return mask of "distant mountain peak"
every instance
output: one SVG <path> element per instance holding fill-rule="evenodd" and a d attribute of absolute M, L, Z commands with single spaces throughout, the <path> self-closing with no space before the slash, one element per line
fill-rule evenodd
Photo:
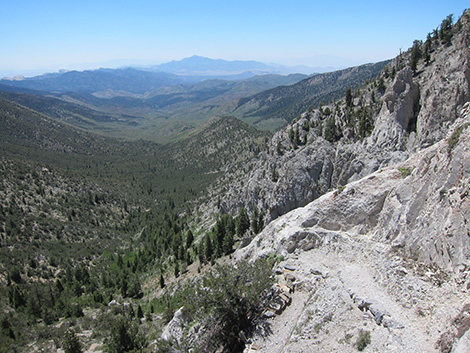
<path fill-rule="evenodd" d="M 247 72 L 251 72 L 253 75 L 258 74 L 284 74 L 299 73 L 299 67 L 293 68 L 276 64 L 267 64 L 257 61 L 251 60 L 247 61 L 241 60 L 236 60 L 214 59 L 198 55 L 192 55 L 194 56 L 172 61 L 151 67 L 151 71 L 159 71 L 172 73 L 180 75 L 235 75 Z M 311 74 L 314 71 L 304 67 L 303 73 Z"/>

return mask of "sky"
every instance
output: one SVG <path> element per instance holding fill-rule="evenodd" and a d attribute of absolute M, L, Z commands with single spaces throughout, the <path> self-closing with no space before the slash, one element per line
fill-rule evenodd
<path fill-rule="evenodd" d="M 0 23 L 0 77 L 20 75 L 30 76 L 66 69 L 80 70 L 129 65 L 152 65 L 197 55 L 215 59 L 236 60 L 250 60 L 287 65 L 346 67 L 393 58 L 402 50 L 408 49 L 415 39 L 425 40 L 427 34 L 437 27 L 447 15 L 454 14 L 455 21 L 470 4 L 466 1 L 452 0 L 363 1 L 251 0 L 226 1 L 220 0 L 134 0 L 128 1 L 112 0 L 0 0 L 2 16 Z"/>

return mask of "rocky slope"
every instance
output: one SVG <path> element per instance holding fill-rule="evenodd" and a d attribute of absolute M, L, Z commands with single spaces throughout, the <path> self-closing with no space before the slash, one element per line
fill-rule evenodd
<path fill-rule="evenodd" d="M 214 194 L 220 194 L 220 188 L 228 183 L 233 186 L 222 196 L 221 211 L 235 213 L 241 204 L 251 210 L 255 205 L 261 210 L 266 210 L 265 217 L 268 222 L 297 207 L 304 206 L 327 191 L 361 178 L 385 166 L 404 161 L 411 154 L 435 143 L 445 136 L 465 102 L 470 100 L 470 19 L 467 11 L 453 27 L 451 41 L 443 43 L 438 32 L 418 46 L 421 54 L 415 69 L 411 68 L 412 54 L 411 49 L 394 59 L 384 70 L 378 78 L 353 93 L 350 102 L 345 99 L 304 113 L 289 126 L 275 134 L 257 160 L 247 166 L 240 172 L 229 168 L 226 172 L 226 177 L 214 190 Z M 297 141 L 292 136 L 292 132 L 298 135 Z M 424 59 L 426 49 L 430 58 Z"/>
<path fill-rule="evenodd" d="M 271 332 L 258 333 L 246 350 L 255 352 L 355 351 L 368 334 L 371 340 L 364 351 L 449 352 L 463 352 L 469 349 L 470 257 L 469 196 L 470 166 L 470 103 L 466 103 L 459 117 L 452 125 L 446 138 L 415 154 L 402 163 L 380 169 L 370 175 L 324 195 L 306 206 L 295 210 L 275 220 L 245 248 L 238 251 L 235 257 L 254 259 L 275 253 L 284 257 L 277 269 L 279 283 L 290 283 L 294 290 L 292 304 L 279 316 L 269 319 Z"/>

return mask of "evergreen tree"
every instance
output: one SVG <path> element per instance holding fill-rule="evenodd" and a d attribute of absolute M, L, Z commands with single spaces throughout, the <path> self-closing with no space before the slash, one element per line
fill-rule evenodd
<path fill-rule="evenodd" d="M 327 141 L 332 142 L 335 140 L 336 136 L 336 129 L 335 120 L 333 116 L 329 116 L 331 117 L 327 118 L 325 127 L 324 132 L 324 137 Z"/>
<path fill-rule="evenodd" d="M 9 301 L 12 306 L 16 309 L 27 304 L 23 293 L 19 287 L 19 286 L 15 284 L 9 287 Z"/>
<path fill-rule="evenodd" d="M 272 269 L 270 263 L 265 260 L 259 260 L 252 264 L 245 262 L 240 263 L 236 266 L 225 265 L 221 266 L 217 265 L 207 271 L 201 280 L 197 282 L 194 294 L 187 298 L 190 307 L 194 308 L 191 314 L 195 321 L 202 323 L 208 329 L 199 331 L 204 345 L 200 346 L 200 350 L 206 352 L 220 351 L 229 352 L 241 352 L 245 347 L 239 338 L 240 331 L 250 332 L 254 327 L 256 320 L 263 307 L 262 302 L 262 293 L 272 285 L 273 279 L 271 273 Z"/>
<path fill-rule="evenodd" d="M 57 278 L 55 284 L 55 289 L 56 293 L 60 294 L 61 293 L 64 291 L 64 288 L 59 278 Z"/>
<path fill-rule="evenodd" d="M 82 346 L 75 332 L 69 329 L 65 334 L 62 343 L 62 347 L 65 353 L 81 353 L 82 351 Z"/>
<path fill-rule="evenodd" d="M 139 303 L 137 311 L 137 317 L 140 319 L 144 317 L 143 311 Z"/>
<path fill-rule="evenodd" d="M 138 348 L 138 337 L 137 330 L 128 321 L 121 317 L 120 317 L 113 321 L 111 327 L 110 334 L 105 346 L 105 351 L 109 353 L 122 353 L 131 351 Z"/>
<path fill-rule="evenodd" d="M 377 85 L 378 90 L 382 93 L 384 93 L 386 89 L 384 77 L 380 77 L 378 83 L 378 87 Z"/>
<path fill-rule="evenodd" d="M 192 244 L 194 240 L 194 237 L 192 232 L 190 231 L 192 230 L 188 230 L 188 232 L 186 238 L 186 249 L 190 249 L 189 248 Z"/>
<path fill-rule="evenodd" d="M 234 232 L 232 229 L 228 228 L 227 229 L 223 242 L 222 247 L 223 245 L 223 251 L 225 255 L 226 255 L 230 254 L 233 250 L 234 240 Z"/>
<path fill-rule="evenodd" d="M 236 233 L 239 237 L 243 236 L 250 227 L 250 220 L 247 213 L 245 208 L 240 206 L 236 222 Z"/>
<path fill-rule="evenodd" d="M 259 227 L 259 212 L 257 206 L 255 205 L 253 209 L 253 211 L 251 221 L 251 227 L 254 235 L 258 234 L 261 229 Z"/>
<path fill-rule="evenodd" d="M 424 44 L 423 53 L 424 58 L 426 62 L 426 65 L 429 65 L 431 60 L 431 56 L 430 54 L 432 47 L 432 40 L 431 35 L 432 34 L 428 33 L 427 38 Z"/>
<path fill-rule="evenodd" d="M 175 265 L 174 270 L 174 274 L 175 278 L 178 278 L 180 274 L 180 272 L 178 262 L 176 262 Z"/>
<path fill-rule="evenodd" d="M 203 248 L 204 260 L 208 262 L 211 260 L 213 253 L 213 247 L 212 242 L 208 233 L 206 233 L 204 237 L 204 243 Z"/>
<path fill-rule="evenodd" d="M 219 218 L 213 230 L 214 234 L 214 238 L 215 256 L 217 258 L 221 256 L 223 252 L 223 241 L 225 237 L 226 232 L 223 220 L 223 218 Z"/>
<path fill-rule="evenodd" d="M 295 132 L 292 126 L 291 127 L 289 131 L 289 136 L 291 143 L 293 143 L 295 138 Z"/>
<path fill-rule="evenodd" d="M 300 134 L 298 126 L 297 126 L 295 130 L 295 135 L 293 143 L 295 149 L 296 148 L 300 145 L 301 142 L 300 135 Z"/>
<path fill-rule="evenodd" d="M 422 54 L 421 48 L 422 44 L 422 42 L 418 40 L 415 40 L 411 49 L 410 66 L 414 74 L 416 72 L 417 66 L 418 63 L 421 58 Z"/>
<path fill-rule="evenodd" d="M 128 283 L 127 278 L 124 277 L 121 282 L 121 294 L 123 297 L 127 297 L 128 285 Z"/>
<path fill-rule="evenodd" d="M 350 87 L 348 87 L 348 89 L 346 91 L 346 98 L 345 96 L 346 102 L 346 107 L 349 108 L 353 106 L 353 100 L 352 91 Z"/>
<path fill-rule="evenodd" d="M 127 294 L 130 297 L 138 297 L 142 295 L 142 291 L 140 282 L 136 275 L 134 276 L 128 289 Z"/>
<path fill-rule="evenodd" d="M 453 32 L 452 34 L 453 15 L 452 14 L 445 17 L 447 18 L 442 21 L 439 31 L 439 38 L 443 44 L 450 44 Z"/>

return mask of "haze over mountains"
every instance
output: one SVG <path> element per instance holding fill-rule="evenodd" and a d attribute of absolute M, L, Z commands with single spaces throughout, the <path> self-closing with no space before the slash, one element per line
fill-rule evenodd
<path fill-rule="evenodd" d="M 194 56 L 157 65 L 125 65 L 121 68 L 135 68 L 136 70 L 162 72 L 176 74 L 182 76 L 195 76 L 191 80 L 202 80 L 210 78 L 239 79 L 251 77 L 257 74 L 284 74 L 300 73 L 309 75 L 318 72 L 334 71 L 335 67 L 315 67 L 315 68 L 304 66 L 288 66 L 276 64 L 267 64 L 256 61 L 247 61 L 237 60 L 231 61 L 220 59 L 213 59 L 195 55 Z M 38 76 L 34 76 L 34 79 L 45 78 L 41 76 L 56 76 L 69 71 L 77 71 L 75 70 L 61 70 L 57 73 L 47 73 Z M 4 79 L 12 81 L 26 79 L 21 76 L 17 76 Z M 85 70 L 88 71 L 97 71 L 95 70 Z"/>
<path fill-rule="evenodd" d="M 50 103 L 38 105 L 38 101 L 56 99 L 57 105 L 69 113 L 60 114 L 61 118 L 79 127 L 113 136 L 132 138 L 150 138 L 155 141 L 166 141 L 200 125 L 215 115 L 232 115 L 259 128 L 271 131 L 283 126 L 310 105 L 315 105 L 343 96 L 347 87 L 354 88 L 378 73 L 386 63 L 371 64 L 324 74 L 313 74 L 314 80 L 303 74 L 281 74 L 298 68 L 275 67 L 253 61 L 224 61 L 194 56 L 189 58 L 153 67 L 151 71 L 133 68 L 119 69 L 102 69 L 90 71 L 74 71 L 54 73 L 18 80 L 0 80 L 0 86 L 5 91 L 10 91 L 9 97 L 27 106 L 45 111 Z"/>
<path fill-rule="evenodd" d="M 295 66 L 291 67 L 277 64 L 267 64 L 255 61 L 243 61 L 239 60 L 233 61 L 229 61 L 221 59 L 212 59 L 196 55 L 189 58 L 186 58 L 179 61 L 173 61 L 155 66 L 149 68 L 156 71 L 168 72 L 183 75 L 197 75 L 208 76 L 212 75 L 217 76 L 225 75 L 227 76 L 239 74 L 240 75 L 247 75 L 251 73 L 256 74 L 290 74 L 295 73 L 310 74 L 328 71 L 333 71 L 334 67 L 319 67 Z"/>

